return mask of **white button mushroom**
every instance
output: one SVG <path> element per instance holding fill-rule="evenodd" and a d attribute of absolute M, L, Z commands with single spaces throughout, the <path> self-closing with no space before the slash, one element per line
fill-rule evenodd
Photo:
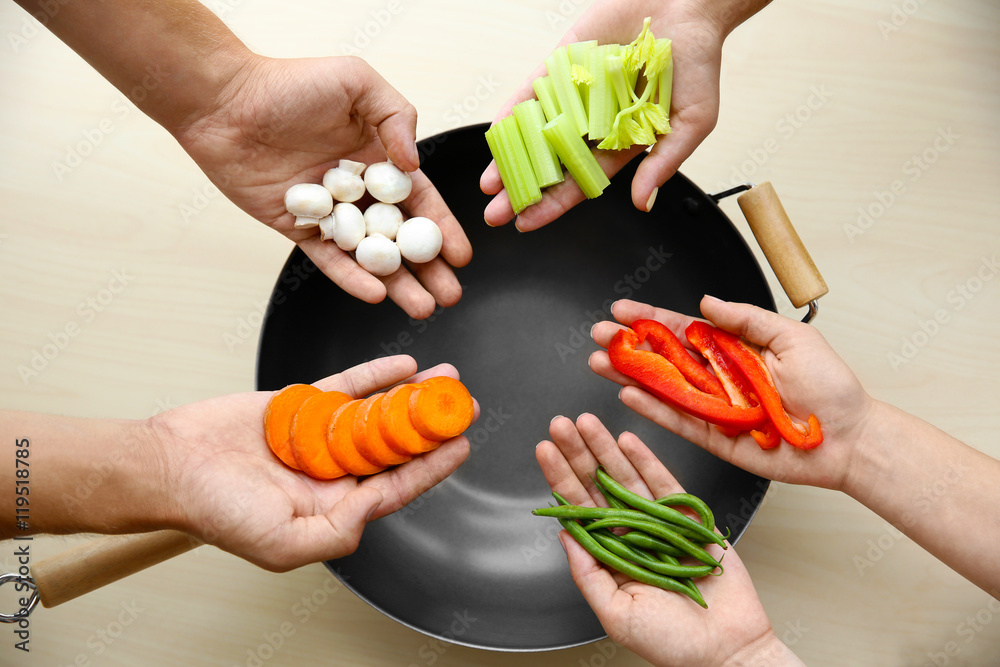
<path fill-rule="evenodd" d="M 414 217 L 406 221 L 399 227 L 396 238 L 397 245 L 402 256 L 409 261 L 416 263 L 428 262 L 438 255 L 442 247 L 443 239 L 440 229 L 435 222 L 425 217 Z"/>
<path fill-rule="evenodd" d="M 412 181 L 410 175 L 404 172 L 390 162 L 383 162 L 370 165 L 364 173 L 364 182 L 368 191 L 373 197 L 382 202 L 392 204 L 401 202 L 410 194 L 412 187 Z"/>
<path fill-rule="evenodd" d="M 377 233 L 364 239 L 357 245 L 356 260 L 360 266 L 375 276 L 388 276 L 397 270 L 401 263 L 400 251 L 395 243 L 383 235 Z"/>
<path fill-rule="evenodd" d="M 391 240 L 395 240 L 397 232 L 403 221 L 403 213 L 393 204 L 377 202 L 370 205 L 364 212 L 364 219 L 368 236 L 377 233 L 382 234 Z"/>
<path fill-rule="evenodd" d="M 284 202 L 288 212 L 298 217 L 306 217 L 318 219 L 329 215 L 333 208 L 333 198 L 329 191 L 321 185 L 308 183 L 301 183 L 292 186 L 286 191 Z"/>
<path fill-rule="evenodd" d="M 340 202 L 354 202 L 360 199 L 365 193 L 365 181 L 360 177 L 365 168 L 364 163 L 347 160 L 341 160 L 337 166 L 327 171 L 323 178 L 323 185 L 331 194 L 334 199 Z"/>
<path fill-rule="evenodd" d="M 351 203 L 339 203 L 334 207 L 333 215 L 336 220 L 332 234 L 332 238 L 341 249 L 347 251 L 355 250 L 366 234 L 366 227 L 363 214 L 357 206 Z"/>
<path fill-rule="evenodd" d="M 332 214 L 318 220 L 318 225 L 320 230 L 321 240 L 326 241 L 333 238 L 336 224 L 336 217 Z"/>

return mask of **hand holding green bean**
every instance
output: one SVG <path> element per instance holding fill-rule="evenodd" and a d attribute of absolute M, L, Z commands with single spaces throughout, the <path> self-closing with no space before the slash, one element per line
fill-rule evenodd
<path fill-rule="evenodd" d="M 551 441 L 543 441 L 536 449 L 537 460 L 560 506 L 537 510 L 537 514 L 558 516 L 567 530 L 558 537 L 567 554 L 571 576 L 611 638 L 656 665 L 718 665 L 732 658 L 770 657 L 777 665 L 785 658 L 795 659 L 775 636 L 743 564 L 732 548 L 725 549 L 699 531 L 715 525 L 711 510 L 683 491 L 655 455 L 632 433 L 624 433 L 616 440 L 594 415 L 584 414 L 575 422 L 559 416 L 550 423 Z M 679 526 L 619 499 L 608 490 L 609 481 L 618 483 L 634 503 L 637 497 L 668 510 L 691 509 L 681 513 L 692 525 Z M 634 522 L 652 526 L 651 532 L 608 530 L 606 522 Z M 631 572 L 604 567 L 607 554 L 638 569 Z M 658 535 L 665 523 L 682 541 L 669 542 Z M 691 544 L 708 562 L 704 562 L 676 545 Z M 687 598 L 707 604 L 707 612 Z M 688 587 L 690 581 L 697 579 L 697 590 Z M 716 566 L 722 561 L 724 575 Z M 602 554 L 604 562 L 591 554 Z M 587 550 L 577 539 L 591 546 Z M 711 534 L 726 544 L 713 530 Z"/>

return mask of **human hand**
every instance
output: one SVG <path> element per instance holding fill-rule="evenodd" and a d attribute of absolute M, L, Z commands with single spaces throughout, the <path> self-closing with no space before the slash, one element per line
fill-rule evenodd
<path fill-rule="evenodd" d="M 771 450 L 762 450 L 747 432 L 735 438 L 725 436 L 715 427 L 702 420 L 678 411 L 640 388 L 635 381 L 617 372 L 612 366 L 606 351 L 597 351 L 590 357 L 590 366 L 599 375 L 623 385 L 620 398 L 630 408 L 717 456 L 747 471 L 779 481 L 843 490 L 850 473 L 857 443 L 861 442 L 876 402 L 865 391 L 856 377 L 815 328 L 751 305 L 725 302 L 706 296 L 701 305 L 703 315 L 716 325 L 764 348 L 763 356 L 783 402 L 790 414 L 803 419 L 814 413 L 822 426 L 825 441 L 816 449 L 802 450 L 784 443 Z M 612 308 L 617 321 L 627 325 L 638 319 L 655 319 L 669 326 L 682 342 L 686 342 L 685 329 L 694 318 L 632 301 L 619 301 Z M 619 327 L 611 322 L 600 322 L 591 330 L 595 342 L 606 348 Z M 692 352 L 700 360 L 702 355 Z"/>
<path fill-rule="evenodd" d="M 638 210 L 647 211 L 652 207 L 658 187 L 672 176 L 716 125 L 719 111 L 719 90 L 722 43 L 728 31 L 689 0 L 605 0 L 590 7 L 562 38 L 558 45 L 595 39 L 603 43 L 629 44 L 640 31 L 645 17 L 652 17 L 651 30 L 657 38 L 671 38 L 674 63 L 673 88 L 670 117 L 671 133 L 660 137 L 637 169 L 631 189 L 633 203 Z M 521 212 L 516 223 L 520 231 L 530 231 L 546 225 L 583 200 L 584 196 L 576 182 L 567 173 L 566 180 L 545 190 L 542 200 Z M 496 196 L 487 206 L 484 216 L 487 223 L 494 226 L 505 224 L 513 218 L 514 214 L 495 163 L 491 162 L 482 176 L 480 184 L 483 193 Z M 612 176 L 643 150 L 645 146 L 636 146 L 624 151 L 595 150 L 596 157 L 607 175 Z M 509 115 L 515 104 L 534 97 L 531 81 L 547 72 L 541 64 L 503 107 L 495 120 Z"/>
<path fill-rule="evenodd" d="M 369 65 L 359 58 L 271 59 L 251 55 L 211 109 L 173 132 L 180 143 L 220 191 L 247 213 L 294 241 L 328 277 L 350 294 L 369 303 L 378 303 L 388 296 L 416 320 L 430 316 L 437 305 L 450 306 L 458 302 L 463 291 L 451 267 L 465 266 L 471 259 L 471 246 L 462 228 L 434 186 L 420 170 L 415 141 L 417 111 Z M 413 190 L 401 205 L 410 216 L 423 216 L 435 221 L 444 233 L 441 255 L 426 264 L 406 264 L 390 276 L 377 278 L 360 267 L 349 254 L 331 242 L 320 241 L 317 228 L 294 230 L 294 217 L 284 209 L 284 194 L 291 185 L 303 182 L 320 183 L 325 172 L 343 158 L 370 164 L 387 158 L 412 176 Z"/>
<path fill-rule="evenodd" d="M 216 398 L 172 409 L 151 419 L 151 430 L 155 436 L 173 521 L 182 530 L 271 571 L 283 571 L 314 562 L 345 556 L 355 551 L 366 523 L 394 512 L 448 476 L 464 461 L 470 450 L 466 437 L 453 438 L 434 450 L 401 465 L 361 480 L 350 475 L 330 481 L 319 481 L 283 465 L 269 450 L 263 433 L 263 411 L 273 392 L 254 392 Z M 316 387 L 360 397 L 405 380 L 414 381 L 434 375 L 458 376 L 454 368 L 443 364 L 412 377 L 417 367 L 413 358 L 402 355 L 377 359 L 315 382 Z"/>
<path fill-rule="evenodd" d="M 563 530 L 558 536 L 568 556 L 571 576 L 611 638 L 656 665 L 789 664 L 796 662 L 788 649 L 776 638 L 746 569 L 732 547 L 726 551 L 723 575 L 700 578 L 697 584 L 709 607 L 705 610 L 683 595 L 638 582 L 604 567 Z M 608 506 L 591 478 L 598 465 L 604 465 L 610 475 L 632 491 L 650 499 L 683 490 L 658 459 L 633 433 L 624 433 L 616 440 L 594 415 L 584 414 L 575 422 L 559 416 L 550 423 L 551 441 L 540 442 L 535 455 L 551 488 L 572 503 L 587 506 Z M 718 559 L 724 552 L 717 545 L 709 545 L 709 552 Z"/>

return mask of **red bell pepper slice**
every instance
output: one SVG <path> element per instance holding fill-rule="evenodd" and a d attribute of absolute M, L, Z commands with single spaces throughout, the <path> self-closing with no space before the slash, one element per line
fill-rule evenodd
<path fill-rule="evenodd" d="M 818 419 L 813 414 L 808 417 L 808 429 L 793 421 L 784 409 L 779 395 L 768 370 L 761 357 L 737 337 L 720 329 L 714 329 L 713 334 L 714 340 L 724 354 L 728 356 L 739 369 L 751 386 L 768 417 L 782 438 L 794 446 L 804 449 L 808 449 L 818 446 L 824 439 Z"/>
<path fill-rule="evenodd" d="M 662 400 L 696 417 L 717 425 L 745 430 L 756 428 L 765 420 L 766 414 L 761 407 L 743 407 L 730 405 L 727 399 L 701 390 L 692 384 L 670 360 L 655 352 L 637 349 L 646 336 L 628 328 L 619 331 L 612 340 L 608 348 L 610 360 L 616 370 L 638 381 L 643 387 Z M 667 329 L 669 336 L 674 335 Z M 695 363 L 689 355 L 688 359 Z"/>
<path fill-rule="evenodd" d="M 702 321 L 693 321 L 684 332 L 690 344 L 703 355 L 715 371 L 733 405 L 746 406 L 760 405 L 751 386 L 738 368 L 720 349 L 716 343 L 713 334 L 716 328 Z M 780 435 L 768 418 L 759 429 L 751 430 L 751 435 L 762 449 L 771 449 L 780 444 Z M 739 434 L 731 431 L 724 431 L 725 436 L 734 437 Z"/>
<path fill-rule="evenodd" d="M 719 379 L 693 358 L 686 348 L 667 326 L 656 320 L 634 320 L 630 328 L 638 334 L 640 339 L 648 341 L 655 352 L 671 361 L 688 381 L 702 391 L 722 397 L 726 397 L 726 391 Z"/>

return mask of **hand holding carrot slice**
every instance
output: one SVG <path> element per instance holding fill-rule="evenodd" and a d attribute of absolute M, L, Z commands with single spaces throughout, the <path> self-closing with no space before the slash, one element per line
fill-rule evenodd
<path fill-rule="evenodd" d="M 342 392 L 323 392 L 310 385 L 292 385 L 274 394 L 265 411 L 265 434 L 269 447 L 285 464 L 318 479 L 332 479 L 349 474 L 359 476 L 374 474 L 390 466 L 409 461 L 413 456 L 433 450 L 443 442 L 459 435 L 472 424 L 475 408 L 471 395 L 462 383 L 450 377 L 440 376 L 416 383 L 397 386 L 388 392 L 374 394 L 365 399 L 354 399 Z"/>

